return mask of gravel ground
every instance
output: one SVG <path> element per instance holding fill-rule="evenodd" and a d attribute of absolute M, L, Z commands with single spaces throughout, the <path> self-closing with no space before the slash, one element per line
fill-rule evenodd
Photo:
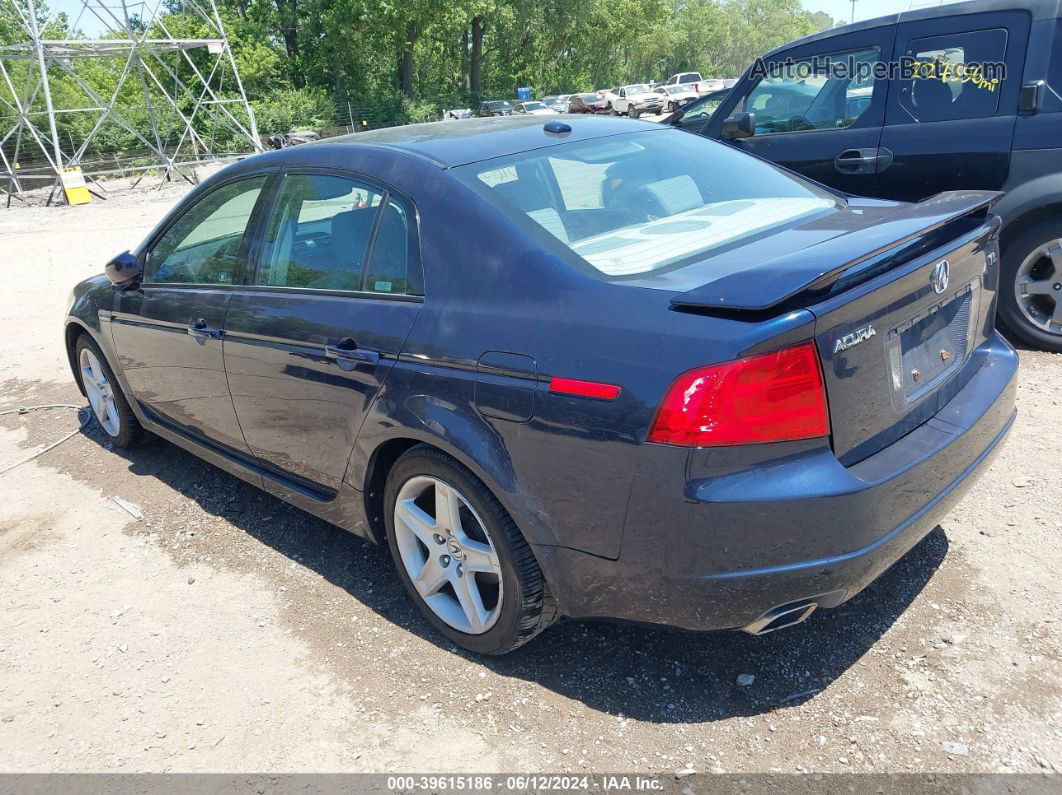
<path fill-rule="evenodd" d="M 1062 357 L 1023 349 L 1018 421 L 1002 454 L 961 506 L 877 583 L 838 610 L 821 612 L 799 627 L 756 639 L 739 633 L 699 635 L 602 623 L 563 622 L 514 655 L 480 660 L 451 647 L 428 628 L 404 597 L 386 554 L 160 441 L 131 452 L 112 449 L 94 424 L 35 460 L 0 476 L 0 771 L 646 771 L 910 771 L 1062 771 L 1062 598 L 1062 483 L 1056 463 L 1062 444 Z M 0 410 L 30 404 L 85 403 L 72 384 L 61 345 L 61 318 L 69 287 L 139 239 L 182 193 L 171 186 L 163 191 L 128 192 L 81 208 L 16 208 L 0 213 L 0 262 L 5 284 L 0 313 Z M 73 409 L 0 416 L 0 471 L 79 427 Z M 136 519 L 111 498 L 135 505 Z"/>

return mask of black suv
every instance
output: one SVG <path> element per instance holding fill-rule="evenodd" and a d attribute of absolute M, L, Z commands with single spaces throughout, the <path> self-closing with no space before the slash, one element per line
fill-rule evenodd
<path fill-rule="evenodd" d="M 1062 353 L 1062 3 L 1058 0 L 979 0 L 911 11 L 830 30 L 775 49 L 751 67 L 728 94 L 702 98 L 670 118 L 673 125 L 733 144 L 847 193 L 915 202 L 945 189 L 988 189 L 1006 192 L 993 211 L 1004 219 L 999 312 L 1006 326 L 1028 343 Z"/>
<path fill-rule="evenodd" d="M 476 115 L 480 117 L 505 116 L 513 115 L 513 105 L 509 101 L 501 100 L 487 101 L 481 102 L 476 111 Z"/>

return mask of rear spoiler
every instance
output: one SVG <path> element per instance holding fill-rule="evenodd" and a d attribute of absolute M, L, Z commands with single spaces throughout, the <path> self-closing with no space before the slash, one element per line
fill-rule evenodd
<path fill-rule="evenodd" d="M 854 266 L 938 229 L 959 218 L 980 212 L 986 214 L 1003 193 L 984 191 L 946 191 L 919 202 L 899 207 L 884 222 L 843 233 L 823 242 L 728 275 L 673 297 L 670 302 L 674 307 L 758 311 L 771 309 L 807 290 L 824 288 Z M 853 247 L 859 250 L 859 256 L 852 258 Z"/>

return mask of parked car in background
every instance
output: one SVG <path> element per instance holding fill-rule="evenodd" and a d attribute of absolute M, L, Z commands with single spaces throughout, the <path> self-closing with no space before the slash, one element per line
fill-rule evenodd
<path fill-rule="evenodd" d="M 993 330 L 991 311 L 999 271 L 991 192 L 946 192 L 915 205 L 842 196 L 727 146 L 651 123 L 603 118 L 523 118 L 423 124 L 372 131 L 245 158 L 194 187 L 133 252 L 125 252 L 72 291 L 63 337 L 73 373 L 107 439 L 118 448 L 134 445 L 148 430 L 290 503 L 389 548 L 398 580 L 430 624 L 450 642 L 479 653 L 501 654 L 524 644 L 561 616 L 623 619 L 700 630 L 740 628 L 755 635 L 789 626 L 852 598 L 929 533 L 986 469 L 1013 422 L 1017 355 Z"/>
<path fill-rule="evenodd" d="M 555 111 L 548 107 L 542 101 L 525 101 L 516 104 L 512 112 L 518 115 L 555 115 Z"/>
<path fill-rule="evenodd" d="M 725 88 L 724 81 L 720 79 L 703 78 L 699 72 L 685 72 L 672 75 L 663 85 L 683 85 L 691 87 L 698 94 L 703 94 L 719 90 Z"/>
<path fill-rule="evenodd" d="M 610 110 L 607 98 L 595 93 L 584 93 L 571 96 L 568 108 L 568 113 L 606 113 Z"/>
<path fill-rule="evenodd" d="M 495 100 L 493 101 L 485 101 L 480 104 L 476 112 L 476 116 L 480 117 L 503 116 L 508 116 L 512 114 L 513 110 L 513 106 L 512 102 L 505 100 Z"/>
<path fill-rule="evenodd" d="M 618 97 L 619 88 L 615 88 L 611 89 L 600 89 L 595 92 L 597 95 L 605 99 L 606 103 L 606 107 L 610 112 L 613 108 L 613 104 Z"/>
<path fill-rule="evenodd" d="M 790 62 L 819 72 L 762 78 L 750 70 L 699 131 L 846 192 L 915 202 L 941 190 L 998 190 L 1006 193 L 993 210 L 1003 219 L 999 312 L 1005 325 L 1024 342 L 1062 353 L 1062 24 L 1057 0 L 979 0 L 905 12 L 834 29 L 785 45 L 763 56 L 766 64 Z M 826 72 L 824 65 L 830 60 L 865 65 L 910 58 L 920 67 L 907 73 L 853 76 Z M 985 65 L 1004 64 L 1006 73 L 989 75 Z M 695 129 L 687 114 L 678 126 Z"/>
<path fill-rule="evenodd" d="M 564 113 L 568 112 L 568 107 L 570 100 L 573 95 L 568 94 L 562 95 L 551 95 L 542 98 L 541 102 L 556 113 Z"/>
<path fill-rule="evenodd" d="M 626 115 L 636 119 L 642 112 L 653 113 L 659 113 L 663 105 L 661 97 L 657 94 L 646 84 L 632 84 L 619 87 L 616 92 L 616 97 L 612 102 L 611 110 L 614 114 Z"/>
<path fill-rule="evenodd" d="M 672 113 L 698 99 L 700 95 L 691 88 L 683 84 L 675 84 L 671 85 L 661 85 L 654 88 L 654 93 L 658 94 L 663 105 L 663 112 Z"/>

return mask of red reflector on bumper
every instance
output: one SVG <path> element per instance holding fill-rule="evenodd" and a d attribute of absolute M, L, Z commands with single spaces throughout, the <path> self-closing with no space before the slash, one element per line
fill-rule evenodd
<path fill-rule="evenodd" d="M 551 393 L 606 400 L 615 400 L 619 395 L 621 390 L 619 386 L 564 378 L 552 378 L 548 387 Z"/>

